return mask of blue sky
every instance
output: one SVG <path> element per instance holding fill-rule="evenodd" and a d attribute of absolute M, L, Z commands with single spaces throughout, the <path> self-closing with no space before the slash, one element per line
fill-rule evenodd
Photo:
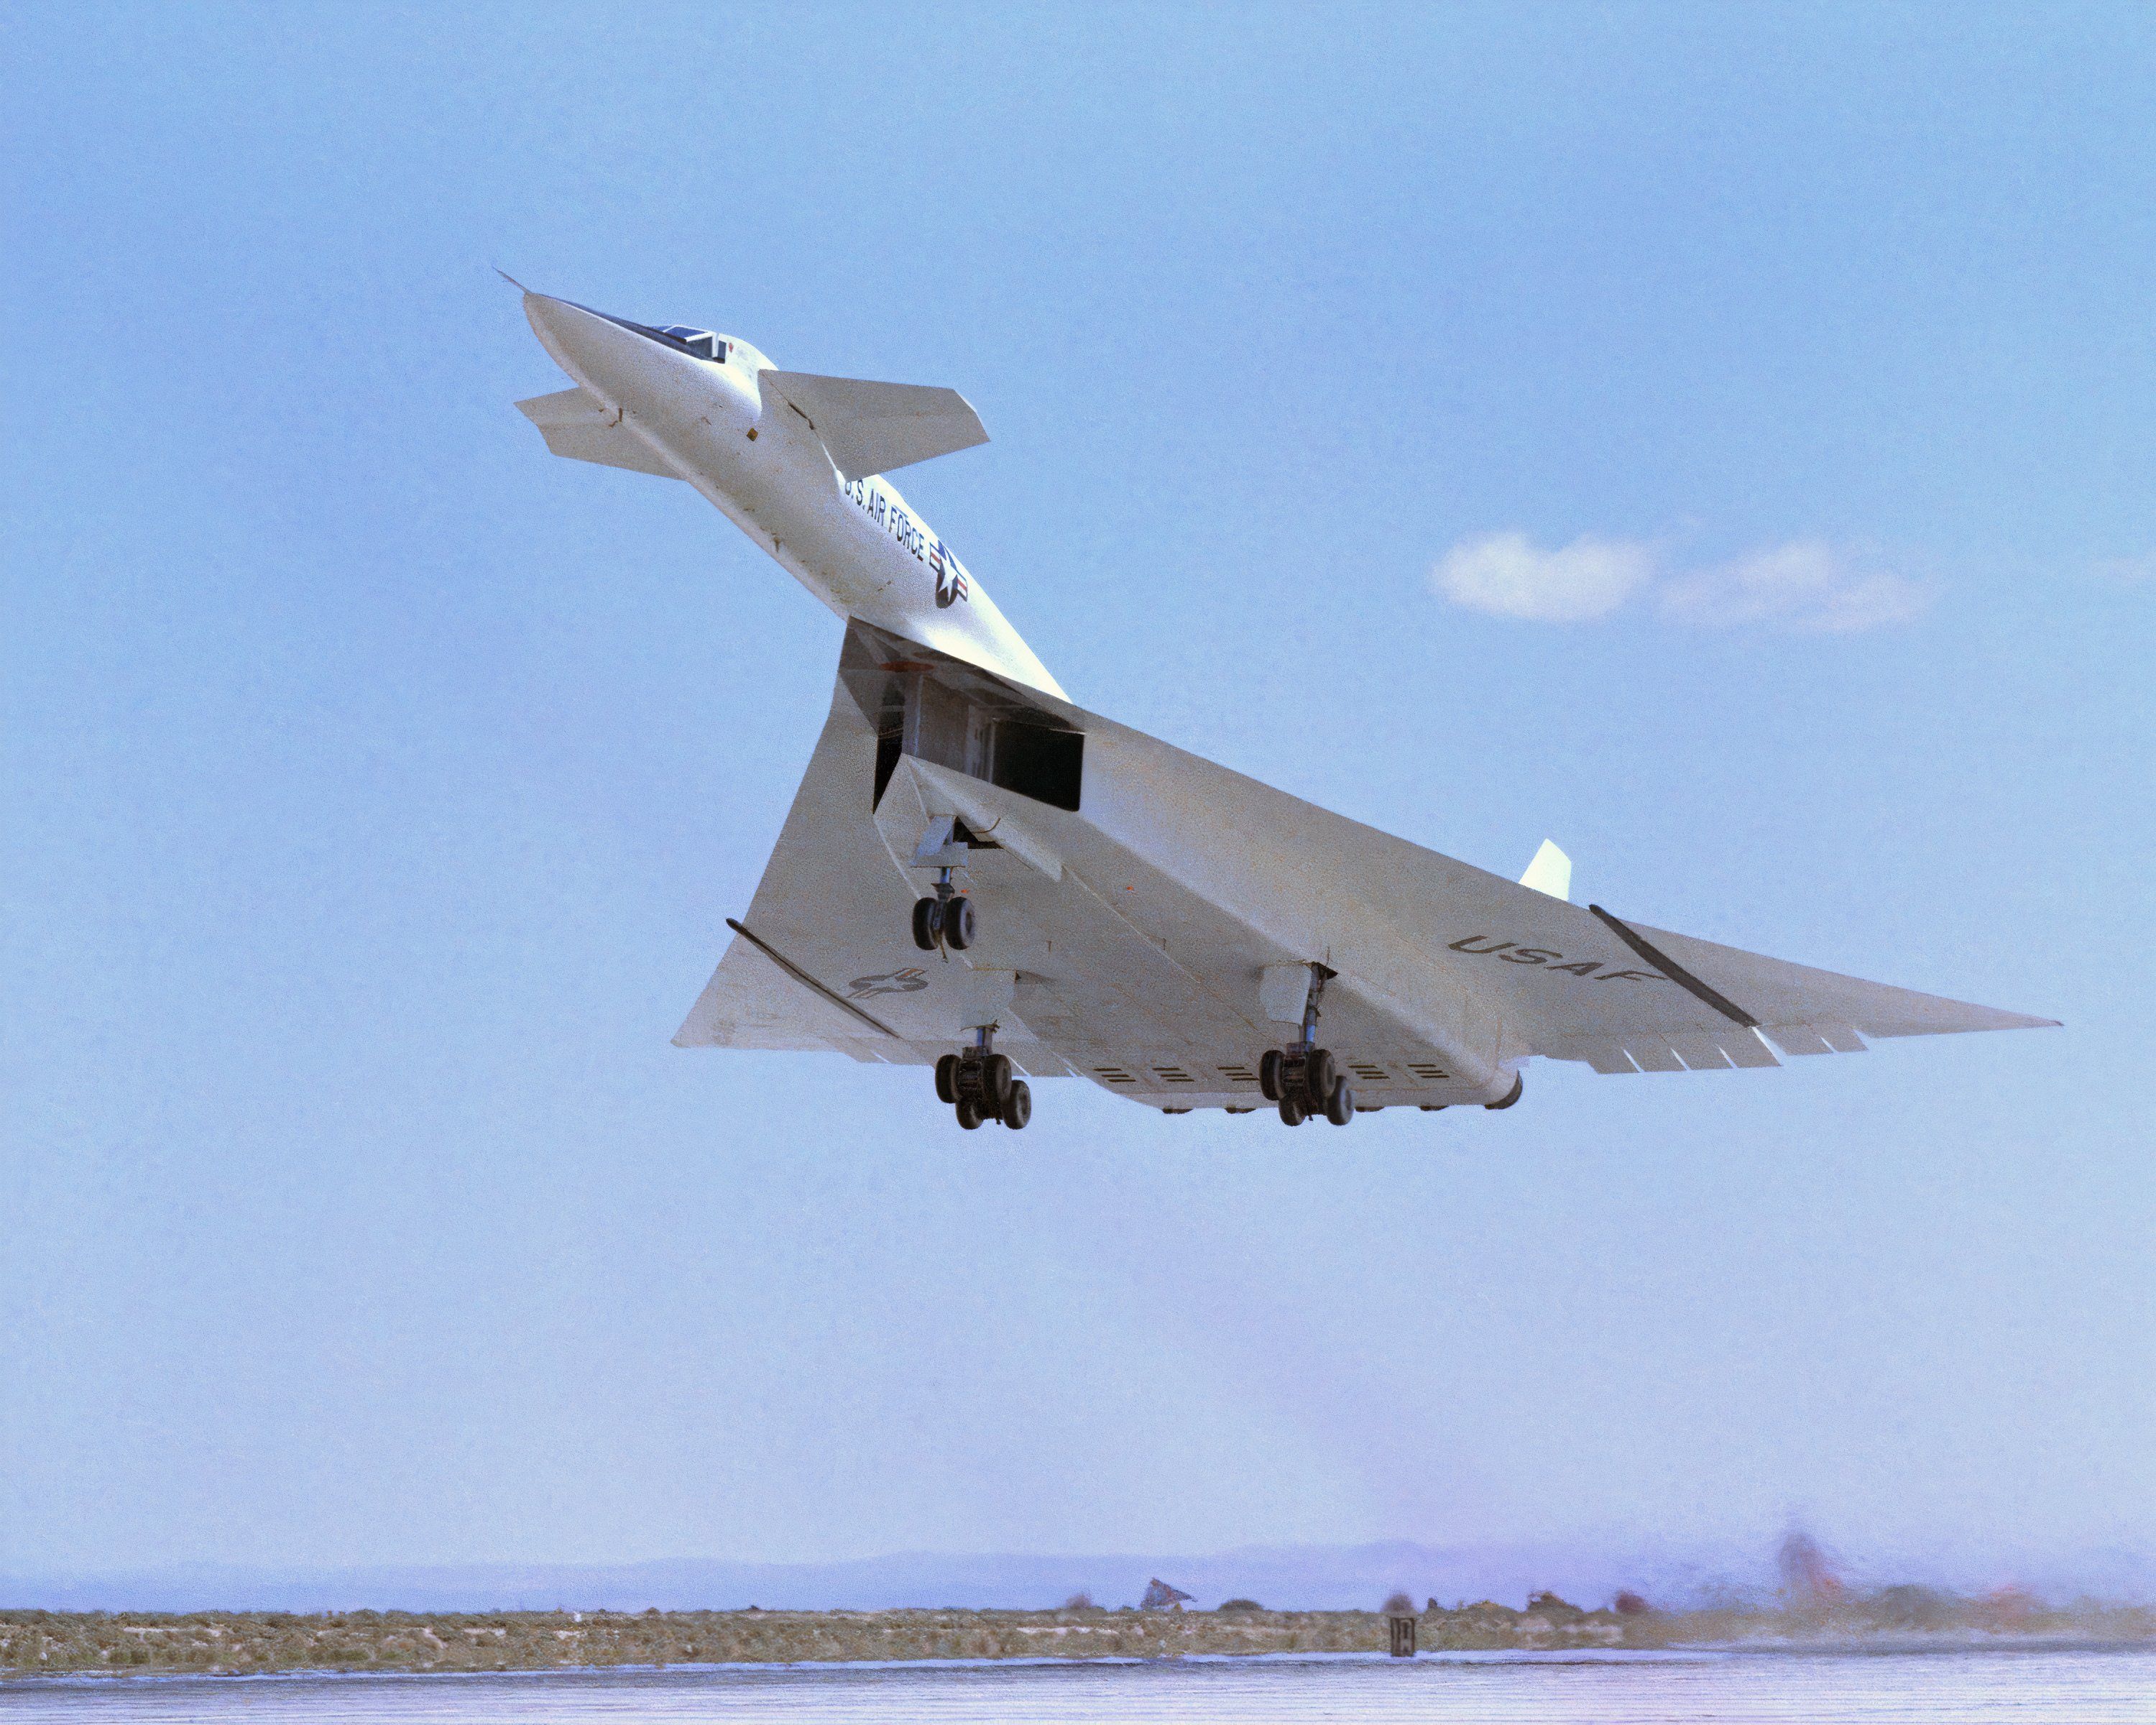
<path fill-rule="evenodd" d="M 1794 1514 L 1850 1552 L 2156 1548 L 2152 649 L 2156 649 L 2156 27 L 2134 7 L 1196 10 L 435 10 L 17 7 L 5 25 L 7 436 L 0 1327 L 0 1573 L 172 1563 L 831 1557 L 896 1549 L 1207 1549 L 1257 1540 L 1650 1538 L 1766 1543 Z M 1042 1086 L 1027 1134 L 960 1135 L 917 1074 L 669 1046 L 757 877 L 828 701 L 836 623 L 683 486 L 552 459 L 510 403 L 561 385 L 491 265 L 589 305 L 736 332 L 798 368 L 961 387 L 995 441 L 906 475 L 906 488 L 1078 701 L 1392 832 L 1510 873 L 1554 836 L 1584 895 L 1651 924 L 2067 1022 L 2064 1031 L 1910 1043 L 1771 1072 L 1613 1080 L 1541 1065 L 1510 1113 L 1388 1114 L 1291 1136 L 1266 1117 L 1163 1119 L 1073 1083 Z"/>

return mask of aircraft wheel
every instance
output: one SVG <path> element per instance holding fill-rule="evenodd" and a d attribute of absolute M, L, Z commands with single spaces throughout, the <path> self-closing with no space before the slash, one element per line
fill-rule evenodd
<path fill-rule="evenodd" d="M 1029 1086 L 1023 1080 L 1011 1083 L 1009 1096 L 1003 1107 L 1001 1119 L 1005 1127 L 1013 1130 L 1023 1129 L 1029 1122 L 1031 1112 Z"/>
<path fill-rule="evenodd" d="M 1306 1087 L 1313 1111 L 1324 1108 L 1334 1090 L 1337 1076 L 1334 1058 L 1328 1050 L 1320 1049 L 1311 1051 L 1307 1057 L 1305 1070 Z"/>
<path fill-rule="evenodd" d="M 1347 1125 L 1352 1121 L 1355 1110 L 1352 1090 L 1345 1081 L 1336 1080 L 1328 1095 L 1325 1111 L 1327 1119 L 1336 1127 Z"/>
<path fill-rule="evenodd" d="M 974 944 L 977 931 L 977 916 L 970 897 L 959 896 L 952 899 L 943 908 L 942 932 L 946 943 L 952 951 L 963 952 Z"/>
<path fill-rule="evenodd" d="M 916 901 L 912 911 L 912 937 L 917 949 L 932 952 L 937 947 L 942 918 L 940 902 L 933 897 L 924 897 Z"/>
<path fill-rule="evenodd" d="M 956 1117 L 960 1127 L 970 1131 L 977 1129 L 982 1123 L 983 1117 L 978 1103 L 972 1096 L 962 1096 L 956 1104 Z"/>
<path fill-rule="evenodd" d="M 982 1065 L 982 1090 L 988 1111 L 998 1111 L 1007 1105 L 1014 1088 L 1014 1076 L 1012 1065 L 1008 1056 L 992 1053 L 984 1057 Z"/>
<path fill-rule="evenodd" d="M 948 1106 L 957 1101 L 957 1077 L 960 1058 L 955 1054 L 945 1054 L 937 1060 L 935 1068 L 935 1087 L 938 1100 Z"/>
<path fill-rule="evenodd" d="M 1523 1091 L 1523 1075 L 1516 1075 L 1515 1082 L 1510 1091 L 1502 1100 L 1484 1105 L 1487 1110 L 1493 1111 L 1508 1109 L 1518 1102 Z"/>
<path fill-rule="evenodd" d="M 1261 1056 L 1258 1070 L 1259 1086 L 1262 1095 L 1267 1101 L 1278 1103 L 1281 1096 L 1281 1073 L 1283 1056 L 1280 1050 L 1268 1050 Z"/>
<path fill-rule="evenodd" d="M 1282 1095 L 1278 1105 L 1280 1117 L 1284 1124 L 1292 1127 L 1301 1126 L 1306 1117 L 1306 1111 L 1300 1098 L 1291 1094 Z"/>

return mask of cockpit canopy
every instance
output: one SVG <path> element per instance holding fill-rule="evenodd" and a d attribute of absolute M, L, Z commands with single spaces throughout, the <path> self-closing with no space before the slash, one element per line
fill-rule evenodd
<path fill-rule="evenodd" d="M 731 344 L 711 331 L 681 326 L 663 326 L 661 333 L 675 339 L 690 352 L 698 357 L 723 362 L 726 360 Z"/>

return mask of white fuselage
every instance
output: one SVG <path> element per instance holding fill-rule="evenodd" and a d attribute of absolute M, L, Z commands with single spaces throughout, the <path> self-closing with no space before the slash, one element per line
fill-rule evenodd
<path fill-rule="evenodd" d="M 723 359 L 705 359 L 670 347 L 612 319 L 549 296 L 526 292 L 524 305 L 538 339 L 565 372 L 828 607 L 1060 697 L 1064 692 L 971 574 L 882 476 L 844 480 L 804 415 L 757 380 L 772 362 L 747 342 L 727 341 Z"/>

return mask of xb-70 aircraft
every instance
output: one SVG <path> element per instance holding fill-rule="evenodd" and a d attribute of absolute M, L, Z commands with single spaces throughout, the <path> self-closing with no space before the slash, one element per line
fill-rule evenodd
<path fill-rule="evenodd" d="M 1321 1114 L 1336 1126 L 1388 1106 L 1512 1107 L 1531 1057 L 1581 1062 L 1602 1075 L 1768 1067 L 1789 1057 L 1863 1051 L 1866 1039 L 2042 1025 L 2053 1022 L 1860 980 L 1659 930 L 1568 901 L 1570 862 L 1547 842 L 1517 884 L 1331 813 L 1074 705 L 966 567 L 887 481 L 892 470 L 987 441 L 975 410 L 956 391 L 783 370 L 748 343 L 689 326 L 651 326 L 527 290 L 522 303 L 540 341 L 575 386 L 518 403 L 557 454 L 687 481 L 845 623 L 830 713 L 756 894 L 675 1041 L 684 1046 L 836 1050 L 860 1060 L 933 1067 L 936 1092 L 964 1127 L 1028 1123 L 1032 1077 L 1073 1074 L 1168 1114 L 1273 1104 L 1289 1126 Z"/>

